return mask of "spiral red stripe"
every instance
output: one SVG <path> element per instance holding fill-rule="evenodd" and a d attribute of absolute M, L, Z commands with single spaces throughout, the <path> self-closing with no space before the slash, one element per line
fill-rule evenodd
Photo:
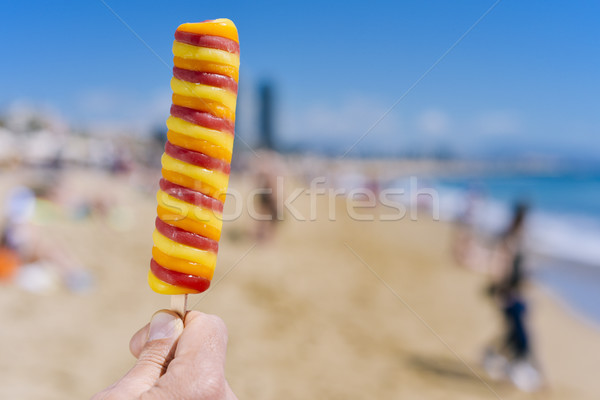
<path fill-rule="evenodd" d="M 173 67 L 173 76 L 179 80 L 211 86 L 225 89 L 237 94 L 238 90 L 238 83 L 232 78 L 227 76 L 214 73 L 198 71 L 194 71 L 177 67 Z"/>
<path fill-rule="evenodd" d="M 226 174 L 230 174 L 230 164 L 222 160 L 211 157 L 203 153 L 192 150 L 172 144 L 169 140 L 165 144 L 165 153 L 172 157 L 184 162 L 210 170 L 222 172 Z"/>
<path fill-rule="evenodd" d="M 188 288 L 202 292 L 208 289 L 211 281 L 203 277 L 192 275 L 170 270 L 160 265 L 152 258 L 150 264 L 151 271 L 156 277 L 162 281 L 176 286 Z"/>
<path fill-rule="evenodd" d="M 216 253 L 218 252 L 218 242 L 195 233 L 186 231 L 168 224 L 157 217 L 155 221 L 155 227 L 162 235 L 175 242 L 202 250 L 210 251 Z"/>
<path fill-rule="evenodd" d="M 196 125 L 202 126 L 209 129 L 218 130 L 225 133 L 234 134 L 234 123 L 228 119 L 219 118 L 210 113 L 196 110 L 195 109 L 172 104 L 170 114 L 175 117 L 185 120 Z"/>
<path fill-rule="evenodd" d="M 195 46 L 217 49 L 240 55 L 239 44 L 233 40 L 217 36 L 205 35 L 176 30 L 175 35 L 175 39 L 180 42 Z"/>
<path fill-rule="evenodd" d="M 159 186 L 162 191 L 182 201 L 218 212 L 222 213 L 223 209 L 223 205 L 220 201 L 197 191 L 178 185 L 163 178 L 159 182 Z"/>

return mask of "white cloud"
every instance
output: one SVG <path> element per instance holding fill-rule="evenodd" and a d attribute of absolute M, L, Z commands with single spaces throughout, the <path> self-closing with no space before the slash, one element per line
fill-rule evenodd
<path fill-rule="evenodd" d="M 514 111 L 498 110 L 491 110 L 483 113 L 476 117 L 473 123 L 473 127 L 477 133 L 493 136 L 513 135 L 522 131 L 522 124 L 520 119 Z"/>
<path fill-rule="evenodd" d="M 76 114 L 78 122 L 92 131 L 115 132 L 123 131 L 137 133 L 144 133 L 157 126 L 163 124 L 168 116 L 171 102 L 171 93 L 169 89 L 156 90 L 148 94 L 121 90 L 117 89 L 97 88 L 80 92 L 77 98 Z"/>
<path fill-rule="evenodd" d="M 370 129 L 372 129 L 365 141 L 373 137 L 385 137 L 398 136 L 400 129 L 400 121 L 397 114 L 392 112 L 382 118 L 390 106 L 367 97 L 359 97 L 355 96 L 343 100 L 335 104 L 322 102 L 313 104 L 304 109 L 285 112 L 282 119 L 282 130 L 286 138 L 296 141 L 308 142 L 320 139 L 331 141 L 337 140 L 342 144 L 346 145 L 353 142 Z"/>
<path fill-rule="evenodd" d="M 430 135 L 435 136 L 439 136 L 448 133 L 450 125 L 450 120 L 446 113 L 440 110 L 434 109 L 430 109 L 420 113 L 417 117 L 417 128 L 424 133 Z"/>
<path fill-rule="evenodd" d="M 66 119 L 61 112 L 52 105 L 47 103 L 32 102 L 24 99 L 17 99 L 9 104 L 5 112 L 6 124 L 9 129 L 17 132 L 27 130 L 30 123 L 34 118 L 44 122 L 44 127 L 58 133 L 66 133 L 69 129 L 69 125 Z"/>

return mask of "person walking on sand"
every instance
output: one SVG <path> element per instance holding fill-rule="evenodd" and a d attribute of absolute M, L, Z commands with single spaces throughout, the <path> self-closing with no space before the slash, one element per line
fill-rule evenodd
<path fill-rule="evenodd" d="M 255 230 L 254 235 L 257 241 L 262 242 L 266 242 L 274 238 L 276 226 L 279 221 L 280 207 L 279 202 L 280 202 L 278 186 L 278 176 L 282 176 L 280 162 L 276 153 L 272 152 L 262 151 L 260 159 L 256 166 L 255 179 L 255 184 L 256 192 L 254 210 L 256 212 L 255 219 Z"/>
<path fill-rule="evenodd" d="M 524 254 L 523 243 L 524 229 L 528 206 L 524 203 L 517 203 L 514 208 L 513 218 L 507 229 L 500 237 L 493 256 L 492 269 L 492 282 L 488 288 L 488 293 L 500 309 L 505 327 L 498 344 L 487 350 L 483 365 L 492 378 L 508 377 L 519 389 L 531 392 L 539 389 L 542 382 L 541 375 L 536 367 L 532 356 L 530 335 L 527 327 L 526 318 L 528 310 L 524 294 L 526 279 L 524 268 Z"/>

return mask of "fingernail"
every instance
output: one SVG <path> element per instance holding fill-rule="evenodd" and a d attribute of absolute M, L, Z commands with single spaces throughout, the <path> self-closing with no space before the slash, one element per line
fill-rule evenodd
<path fill-rule="evenodd" d="M 148 341 L 170 338 L 177 336 L 183 331 L 183 321 L 178 317 L 173 314 L 166 312 L 157 312 L 152 318 L 150 324 Z"/>

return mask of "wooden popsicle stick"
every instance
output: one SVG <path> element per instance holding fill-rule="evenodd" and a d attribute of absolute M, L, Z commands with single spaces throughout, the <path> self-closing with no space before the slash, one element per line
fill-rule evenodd
<path fill-rule="evenodd" d="M 182 294 L 180 295 L 171 295 L 171 310 L 177 313 L 183 318 L 185 318 L 186 311 L 187 307 L 187 294 Z"/>

